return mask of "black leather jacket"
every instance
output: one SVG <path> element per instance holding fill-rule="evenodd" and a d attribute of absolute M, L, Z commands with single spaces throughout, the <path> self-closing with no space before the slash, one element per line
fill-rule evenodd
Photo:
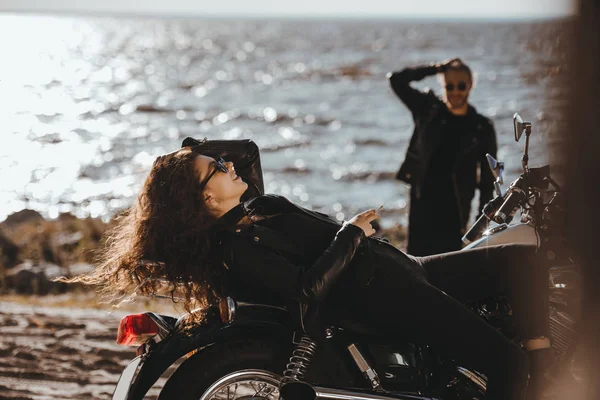
<path fill-rule="evenodd" d="M 384 263 L 393 263 L 395 268 L 402 268 L 406 271 L 407 281 L 423 278 L 422 269 L 408 256 L 385 241 L 371 237 L 366 238 L 361 228 L 350 224 L 341 224 L 326 215 L 299 207 L 282 196 L 263 195 L 240 204 L 222 217 L 214 228 L 215 239 L 222 257 L 228 269 L 230 294 L 234 297 L 254 301 L 284 304 L 298 302 L 316 309 L 332 291 L 339 297 L 359 295 L 361 287 L 369 284 L 376 272 L 377 265 Z M 266 227 L 259 222 L 243 226 L 235 224 L 245 215 L 278 216 L 269 219 L 287 219 L 289 224 Z"/>
<path fill-rule="evenodd" d="M 448 112 L 443 102 L 432 91 L 422 92 L 410 86 L 410 82 L 420 80 L 428 76 L 436 74 L 439 70 L 434 66 L 421 66 L 387 74 L 393 91 L 412 113 L 414 124 L 414 129 L 405 159 L 395 177 L 410 184 L 415 192 L 415 198 L 418 199 L 433 155 L 439 144 Z M 461 137 L 460 154 L 453 168 L 455 195 L 463 224 L 467 223 L 471 202 L 476 188 L 480 189 L 480 199 L 479 212 L 493 196 L 493 176 L 487 166 L 486 153 L 496 157 L 497 146 L 495 131 L 491 120 L 477 113 L 475 108 L 469 105 L 468 120 L 470 127 L 468 134 Z M 479 179 L 477 172 L 480 165 Z"/>

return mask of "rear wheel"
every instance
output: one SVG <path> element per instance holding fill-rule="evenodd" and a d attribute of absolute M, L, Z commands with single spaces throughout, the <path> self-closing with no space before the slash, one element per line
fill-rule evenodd
<path fill-rule="evenodd" d="M 249 398 L 258 399 L 279 400 L 279 386 L 280 376 L 273 372 L 263 370 L 247 369 L 233 372 L 223 377 L 208 388 L 200 398 L 200 400 L 226 400 L 247 399 Z"/>
<path fill-rule="evenodd" d="M 160 394 L 159 400 L 177 399 L 186 400 L 233 400 L 257 398 L 271 400 L 279 400 L 279 382 L 292 350 L 292 345 L 278 341 L 258 340 L 254 339 L 216 344 L 199 352 L 184 362 L 169 379 Z"/>

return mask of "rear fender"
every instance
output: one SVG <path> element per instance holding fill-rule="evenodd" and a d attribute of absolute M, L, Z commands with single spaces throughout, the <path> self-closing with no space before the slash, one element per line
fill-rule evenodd
<path fill-rule="evenodd" d="M 219 320 L 212 320 L 198 327 L 187 333 L 183 333 L 175 331 L 169 336 L 154 346 L 150 352 L 146 354 L 134 378 L 126 400 L 141 400 L 148 391 L 167 369 L 180 358 L 193 351 L 200 351 L 214 344 L 232 340 L 237 338 L 264 337 L 275 336 L 292 338 L 293 326 L 290 315 L 287 310 L 276 307 L 253 305 L 238 306 L 235 319 L 232 323 L 223 323 Z"/>

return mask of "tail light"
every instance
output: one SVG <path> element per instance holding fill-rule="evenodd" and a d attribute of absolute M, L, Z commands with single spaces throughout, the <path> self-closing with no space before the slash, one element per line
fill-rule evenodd
<path fill-rule="evenodd" d="M 119 345 L 128 346 L 138 346 L 146 342 L 159 333 L 159 326 L 146 314 L 132 314 L 124 317 L 120 322 L 116 341 Z"/>

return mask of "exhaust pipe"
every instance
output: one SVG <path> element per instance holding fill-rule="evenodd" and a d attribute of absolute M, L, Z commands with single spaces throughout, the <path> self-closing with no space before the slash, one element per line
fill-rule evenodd
<path fill-rule="evenodd" d="M 339 389 L 320 387 L 314 387 L 317 399 L 328 400 L 435 400 L 437 399 L 428 396 L 413 394 L 399 394 L 381 395 L 370 393 L 355 391 L 339 390 Z"/>
<path fill-rule="evenodd" d="M 332 388 L 313 386 L 305 382 L 298 381 L 294 381 L 283 384 L 280 389 L 280 399 L 285 400 L 434 400 L 434 398 L 426 396 L 414 394 L 404 394 L 382 395 L 364 392 L 343 390 Z"/>

